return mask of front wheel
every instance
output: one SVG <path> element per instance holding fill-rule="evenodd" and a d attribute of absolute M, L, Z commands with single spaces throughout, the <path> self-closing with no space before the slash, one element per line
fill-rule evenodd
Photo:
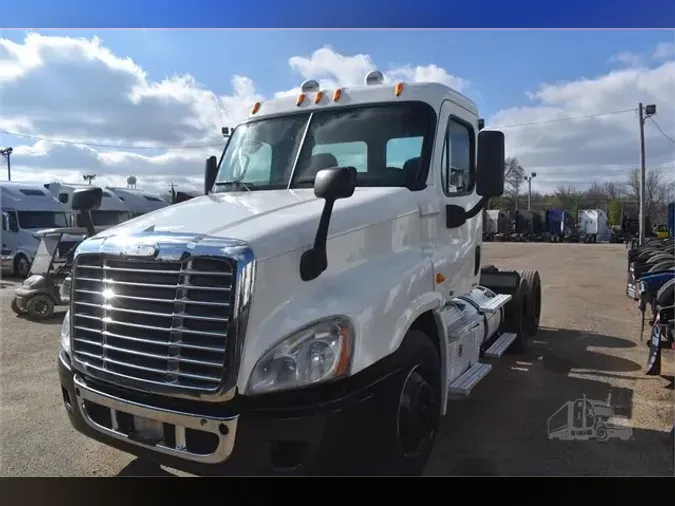
<path fill-rule="evenodd" d="M 373 471 L 378 475 L 392 475 L 415 476 L 422 474 L 426 466 L 435 441 L 440 421 L 442 401 L 442 391 L 439 354 L 429 337 L 421 331 L 410 329 L 406 335 L 399 350 L 397 359 L 400 372 L 394 387 L 382 400 L 383 427 L 379 436 L 380 446 Z"/>
<path fill-rule="evenodd" d="M 36 320 L 43 320 L 51 317 L 54 312 L 55 304 L 51 297 L 44 294 L 37 294 L 29 299 L 26 305 L 26 309 L 29 317 Z"/>
<path fill-rule="evenodd" d="M 14 263 L 14 275 L 24 280 L 29 274 L 31 265 L 27 257 L 22 254 L 16 256 Z"/>

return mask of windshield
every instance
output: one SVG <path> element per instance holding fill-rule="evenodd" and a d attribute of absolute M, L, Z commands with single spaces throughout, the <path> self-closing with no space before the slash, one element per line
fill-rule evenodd
<path fill-rule="evenodd" d="M 17 214 L 19 227 L 23 229 L 38 229 L 59 228 L 68 227 L 68 222 L 67 217 L 65 213 L 54 212 L 50 211 L 19 211 Z"/>
<path fill-rule="evenodd" d="M 430 105 L 420 102 L 404 102 L 369 106 L 329 109 L 270 118 L 243 124 L 236 128 L 222 156 L 215 191 L 231 191 L 312 187 L 317 172 L 323 169 L 340 166 L 356 167 L 357 173 L 357 186 L 407 186 L 425 177 L 435 129 L 436 115 Z"/>

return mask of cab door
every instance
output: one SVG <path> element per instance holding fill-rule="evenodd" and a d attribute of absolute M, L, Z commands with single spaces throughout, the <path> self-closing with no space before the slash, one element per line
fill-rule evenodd
<path fill-rule="evenodd" d="M 459 227 L 449 229 L 447 221 L 447 205 L 456 205 L 468 210 L 480 199 L 475 192 L 476 166 L 476 158 L 477 116 L 447 99 L 442 105 L 432 165 L 434 184 L 441 207 L 437 220 L 437 254 L 434 260 L 434 274 L 437 290 L 442 292 L 446 298 L 452 298 L 469 291 L 478 283 L 480 265 L 482 230 L 482 212 L 478 214 Z"/>

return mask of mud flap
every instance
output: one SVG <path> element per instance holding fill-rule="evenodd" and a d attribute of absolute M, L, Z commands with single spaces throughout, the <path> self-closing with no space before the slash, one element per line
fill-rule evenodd
<path fill-rule="evenodd" d="M 648 361 L 646 375 L 653 376 L 661 375 L 661 350 L 662 346 L 660 317 L 656 316 L 650 337 Z"/>

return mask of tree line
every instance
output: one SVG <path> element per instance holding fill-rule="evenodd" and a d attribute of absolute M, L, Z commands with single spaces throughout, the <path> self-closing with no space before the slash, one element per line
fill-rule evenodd
<path fill-rule="evenodd" d="M 623 214 L 637 217 L 639 212 L 638 204 L 639 188 L 639 169 L 632 169 L 622 181 L 601 183 L 593 181 L 586 190 L 579 190 L 571 186 L 560 186 L 551 193 L 546 194 L 533 191 L 531 197 L 531 210 L 542 211 L 553 208 L 565 209 L 576 219 L 578 209 L 601 209 L 607 212 L 611 225 L 620 225 Z M 675 182 L 668 181 L 661 169 L 648 169 L 646 173 L 645 188 L 645 210 L 652 224 L 666 223 L 667 203 L 675 199 Z M 489 208 L 510 211 L 527 209 L 527 185 L 525 179 L 526 172 L 516 157 L 510 157 L 505 160 L 505 188 L 503 196 L 490 201 Z"/>

